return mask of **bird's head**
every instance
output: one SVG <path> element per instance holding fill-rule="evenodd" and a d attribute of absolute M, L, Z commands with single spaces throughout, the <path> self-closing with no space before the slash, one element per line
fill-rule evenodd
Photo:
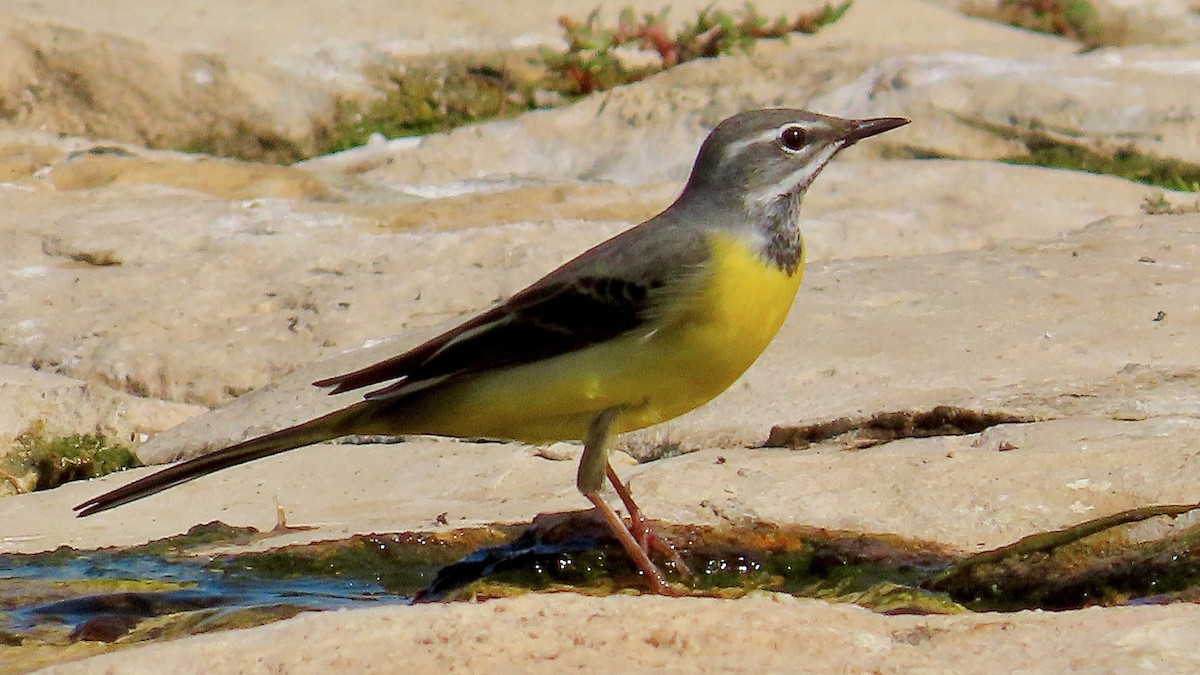
<path fill-rule="evenodd" d="M 844 119 L 800 110 L 784 109 L 764 109 L 740 113 L 720 122 L 703 143 L 685 191 L 707 202 L 738 200 L 750 214 L 772 209 L 781 201 L 796 203 L 826 164 L 841 150 L 861 140 L 905 125 L 910 121 L 899 117 L 860 119 Z"/>

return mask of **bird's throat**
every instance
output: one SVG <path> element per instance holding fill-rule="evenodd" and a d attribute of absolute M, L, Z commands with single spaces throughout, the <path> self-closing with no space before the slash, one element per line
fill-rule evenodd
<path fill-rule="evenodd" d="M 763 254 L 765 258 L 790 276 L 796 273 L 804 263 L 804 245 L 798 222 L 800 198 L 786 196 L 772 202 L 756 215 L 765 243 Z"/>

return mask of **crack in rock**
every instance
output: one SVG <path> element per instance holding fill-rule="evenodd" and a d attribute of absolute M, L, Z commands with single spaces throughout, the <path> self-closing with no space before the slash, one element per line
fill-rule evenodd
<path fill-rule="evenodd" d="M 799 449 L 830 439 L 841 438 L 849 448 L 866 448 L 903 438 L 918 438 L 975 434 L 995 425 L 1038 421 L 1034 418 L 1003 412 L 980 411 L 954 406 L 942 405 L 925 410 L 886 411 L 867 416 L 844 417 L 805 425 L 778 425 L 773 427 L 762 447 L 781 447 Z"/>

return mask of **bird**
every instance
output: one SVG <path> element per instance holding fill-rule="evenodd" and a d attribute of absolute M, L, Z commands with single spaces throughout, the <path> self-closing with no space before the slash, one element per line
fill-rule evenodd
<path fill-rule="evenodd" d="M 607 459 L 613 436 L 667 421 L 706 403 L 725 390 L 757 360 L 787 317 L 803 276 L 805 245 L 799 225 L 800 203 L 816 177 L 837 153 L 857 142 L 910 123 L 903 117 L 847 119 L 796 109 L 772 108 L 740 112 L 720 122 L 703 140 L 689 177 L 677 199 L 660 214 L 591 248 L 495 306 L 409 350 L 363 368 L 312 383 L 334 395 L 354 392 L 354 402 L 329 414 L 175 464 L 74 506 L 79 517 L 93 515 L 224 469 L 346 435 L 422 435 L 544 443 L 567 440 L 584 442 L 575 482 L 634 563 L 652 593 L 677 594 L 651 556 L 654 540 L 641 512 Z M 607 478 L 628 512 L 628 525 L 600 494 Z"/>

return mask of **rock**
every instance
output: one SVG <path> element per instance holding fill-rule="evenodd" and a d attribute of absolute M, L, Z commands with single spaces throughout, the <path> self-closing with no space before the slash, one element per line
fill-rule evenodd
<path fill-rule="evenodd" d="M 305 189 L 307 176 L 263 182 L 237 162 L 212 163 L 202 192 L 164 189 L 122 177 L 101 191 L 46 191 L 46 182 L 30 179 L 28 190 L 9 189 L 7 216 L 11 274 L 0 282 L 9 299 L 1 308 L 0 350 L 10 362 L 49 368 L 145 395 L 213 406 L 326 355 L 425 326 L 440 326 L 485 307 L 629 223 L 604 220 L 559 227 L 556 219 L 586 216 L 646 218 L 669 203 L 679 185 L 657 186 L 650 192 L 600 185 L 547 188 L 525 187 L 491 194 L 487 218 L 503 227 L 461 229 L 456 223 L 478 221 L 484 195 L 409 202 L 433 218 L 433 231 L 412 230 L 417 216 L 394 204 L 381 208 L 312 201 L 299 205 L 277 198 L 224 202 L 208 196 Z M 813 260 L 970 249 L 1010 237 L 1043 237 L 1074 229 L 1107 213 L 1134 213 L 1146 188 L 1113 179 L 1027 168 L 939 163 L 870 166 L 847 162 L 833 166 L 814 190 L 804 216 Z M 171 181 L 169 167 L 187 165 L 176 159 L 125 159 L 122 176 L 144 176 L 160 183 Z M 1061 204 L 1052 214 L 1011 208 L 1011 194 L 1022 194 L 1030 205 Z M 105 251 L 122 265 L 95 265 L 87 259 Z M 995 187 L 962 194 L 963 179 Z M 62 307 L 87 306 L 89 314 L 59 312 Z M 873 203 L 891 199 L 896 211 Z M 869 223 L 873 236 L 858 236 Z M 868 204 L 858 195 L 877 193 Z M 915 204 L 909 191 L 924 195 Z"/>
<path fill-rule="evenodd" d="M 861 116 L 895 114 L 895 101 L 890 109 L 875 102 L 876 91 L 887 91 L 891 83 L 883 80 L 879 65 L 889 57 L 917 54 L 939 54 L 961 48 L 999 58 L 1018 58 L 1030 52 L 1064 55 L 1073 51 L 1070 43 L 945 11 L 918 0 L 859 2 L 841 21 L 813 36 L 795 36 L 787 43 L 762 43 L 751 54 L 683 64 L 639 83 L 591 96 L 567 108 L 529 113 L 516 119 L 471 126 L 423 138 L 419 144 L 396 147 L 391 162 L 364 172 L 367 179 L 417 185 L 516 173 L 523 177 L 561 180 L 564 176 L 631 183 L 684 179 L 694 157 L 694 150 L 714 124 L 741 109 L 806 106 L 834 115 Z M 848 155 L 877 156 L 910 146 L 904 129 L 853 149 Z M 997 142 L 984 133 L 978 142 Z M 563 140 L 569 140 L 574 149 L 564 151 Z"/>
<path fill-rule="evenodd" d="M 905 141 L 913 148 L 932 155 L 992 159 L 1025 154 L 1023 135 L 1046 132 L 1065 143 L 1078 143 L 1108 152 L 1129 148 L 1154 156 L 1200 163 L 1200 152 L 1193 140 L 1200 131 L 1200 112 L 1179 105 L 1177 92 L 1197 75 L 1192 66 L 1198 53 L 1195 44 L 1172 48 L 1109 48 L 1069 57 L 1042 54 L 1001 57 L 969 53 L 907 55 L 885 61 L 852 86 L 818 97 L 813 104 L 834 109 L 862 99 L 862 92 L 870 89 L 872 110 L 898 110 L 923 122 L 905 130 Z"/>
<path fill-rule="evenodd" d="M 183 148 L 288 160 L 311 153 L 315 146 L 314 119 L 332 112 L 330 94 L 281 71 L 260 67 L 241 67 L 218 55 L 151 50 L 145 44 L 107 34 L 9 18 L 0 25 L 0 64 L 0 118 L 10 125 L 162 148 Z"/>
<path fill-rule="evenodd" d="M 621 446 L 643 454 L 666 442 L 707 452 L 643 465 L 633 472 L 633 488 L 655 505 L 649 513 L 687 522 L 712 519 L 712 506 L 732 494 L 722 513 L 879 532 L 896 532 L 964 547 L 998 544 L 1083 520 L 1090 511 L 1111 512 L 1149 501 L 1188 501 L 1189 473 L 1172 468 L 1189 461 L 1200 400 L 1192 391 L 1200 375 L 1194 341 L 1197 297 L 1190 271 L 1200 264 L 1200 246 L 1188 238 L 1200 215 L 1115 218 L 1042 242 L 1017 239 L 977 251 L 851 259 L 814 267 L 780 336 L 741 381 L 713 402 L 673 421 L 622 437 Z M 69 542 L 106 541 L 118 524 L 122 536 L 157 537 L 185 529 L 200 515 L 187 507 L 201 490 L 249 518 L 272 518 L 271 495 L 306 495 L 303 503 L 288 501 L 290 520 L 330 522 L 333 530 L 304 533 L 306 538 L 394 527 L 426 527 L 427 510 L 446 504 L 468 524 L 489 522 L 507 512 L 514 519 L 582 503 L 573 488 L 573 466 L 514 452 L 513 445 L 416 442 L 381 448 L 319 446 L 292 453 L 293 459 L 253 464 L 122 509 L 127 516 L 60 523 Z M 1001 468 L 1018 456 L 998 450 L 997 432 L 894 442 L 884 451 L 839 452 L 836 438 L 817 453 L 737 450 L 764 443 L 772 426 L 803 424 L 880 411 L 929 409 L 942 404 L 1048 422 L 1022 432 L 1020 468 Z M 308 366 L 209 415 L 198 417 L 154 437 L 140 452 L 150 462 L 186 456 L 344 406 L 352 393 L 330 398 L 308 384 L 316 378 L 380 358 L 400 345 L 383 344 Z M 385 509 L 359 509 L 341 492 L 315 499 L 311 481 L 357 484 L 364 495 L 387 494 L 396 502 Z M 1076 510 L 1081 493 L 1067 484 L 1083 476 L 1107 482 L 1106 499 Z M 146 509 L 156 514 L 153 533 L 132 534 L 122 523 Z M 893 451 L 889 472 L 865 484 L 861 478 Z M 68 487 L 54 501 L 80 500 L 97 486 Z M 1137 461 L 1142 470 L 1118 477 L 1119 467 Z M 708 464 L 720 467 L 710 484 L 704 478 Z M 436 491 L 426 498 L 417 497 L 417 484 Z M 394 479 L 406 482 L 403 492 L 387 487 Z M 968 506 L 936 506 L 940 497 Z M 963 457 L 988 461 L 975 470 Z M 972 476 L 989 478 L 964 491 Z M 906 493 L 914 508 L 895 506 Z M 447 484 L 456 486 L 454 496 L 437 490 Z M 719 466 L 711 460 L 717 453 L 730 459 Z M 418 333 L 403 338 L 411 345 L 424 337 Z M 354 452 L 354 466 L 345 466 L 345 453 Z M 908 494 L 903 486 L 925 486 Z"/>
<path fill-rule="evenodd" d="M 83 434 L 99 434 L 109 443 L 135 447 L 149 437 L 204 411 L 201 407 L 143 398 L 116 391 L 99 384 L 91 384 L 59 375 L 0 364 L 0 459 L 15 447 L 15 440 L 27 434 L 44 439 Z M 0 494 L 5 494 L 10 483 L 0 482 Z"/>
<path fill-rule="evenodd" d="M 48 435 L 65 435 L 75 433 L 101 433 L 123 443 L 139 443 L 145 435 L 158 433 L 203 410 L 199 407 L 140 398 L 62 376 L 4 365 L 0 367 L 0 394 L 6 398 L 0 409 L 0 438 L 7 442 L 22 434 L 36 430 Z"/>
<path fill-rule="evenodd" d="M 18 0 L 7 0 L 8 10 L 28 18 L 77 28 L 87 32 L 107 32 L 163 49 L 246 55 L 249 59 L 274 63 L 317 77 L 333 78 L 361 72 L 363 54 L 388 53 L 407 55 L 475 49 L 496 50 L 561 41 L 562 32 L 556 21 L 565 14 L 582 20 L 593 6 L 565 0 L 525 4 L 516 12 L 483 11 L 476 5 L 448 5 L 437 0 L 412 0 L 401 13 L 387 0 L 365 0 L 353 4 L 320 0 L 298 0 L 285 6 L 268 3 L 225 3 L 154 10 L 135 0 L 112 0 L 101 6 L 69 8 L 53 4 L 36 4 Z M 676 0 L 667 19 L 672 28 L 694 17 L 700 10 L 712 6 L 734 12 L 743 6 L 737 1 Z M 825 0 L 761 0 L 754 5 L 766 16 L 791 15 L 822 6 Z M 602 18 L 607 25 L 615 24 L 619 8 L 628 5 L 640 12 L 658 12 L 663 5 L 653 0 L 637 0 L 608 9 Z"/>
<path fill-rule="evenodd" d="M 153 437 L 138 450 L 150 462 L 189 456 L 356 401 L 325 395 L 310 382 L 395 353 L 513 292 L 579 251 L 655 213 L 673 199 L 708 128 L 737 109 L 793 104 L 854 116 L 908 114 L 915 123 L 841 156 L 814 185 L 801 216 L 811 255 L 804 285 L 780 337 L 744 378 L 717 400 L 675 421 L 621 438 L 619 448 L 646 457 L 667 448 L 684 454 L 644 464 L 615 463 L 650 517 L 709 524 L 756 519 L 918 537 L 972 552 L 1131 507 L 1194 500 L 1194 450 L 1200 440 L 1200 301 L 1195 282 L 1200 255 L 1193 195 L 1165 193 L 1177 214 L 1149 215 L 1153 188 L 1115 178 L 991 162 L 1025 152 L 1032 132 L 1106 151 L 1125 148 L 1197 162 L 1195 113 L 1186 101 L 1196 44 L 1117 47 L 1077 55 L 1079 44 L 963 16 L 954 5 L 908 0 L 857 0 L 843 21 L 815 35 L 757 47 L 753 54 L 695 62 L 564 107 L 413 140 L 387 141 L 286 167 L 152 150 L 215 129 L 301 145 L 334 96 L 363 90 L 366 70 L 419 53 L 546 44 L 559 38 L 555 17 L 578 6 L 555 1 L 496 14 L 476 4 L 420 3 L 404 13 L 383 2 L 212 3 L 158 13 L 130 0 L 71 7 L 0 0 L 7 39 L 0 48 L 0 260 L 0 396 L 8 397 L 0 441 L 39 423 L 66 434 L 99 429 L 133 438 L 219 405 Z M 400 652 L 414 670 L 568 667 L 602 660 L 618 670 L 716 668 L 951 671 L 984 669 L 1125 670 L 1149 664 L 1195 671 L 1193 611 L 1188 604 L 952 617 L 882 616 L 853 607 L 764 595 L 733 601 L 539 595 L 496 602 L 338 612 L 123 651 L 61 667 L 62 672 L 151 671 L 263 663 L 291 672 L 367 665 Z M 237 551 L 352 535 L 525 521 L 540 513 L 581 508 L 571 442 L 547 448 L 420 438 L 389 444 L 315 446 L 229 470 L 82 521 L 69 507 L 154 469 L 148 468 L 0 500 L 0 553 L 134 545 L 216 519 L 271 531 L 281 508 L 294 528 Z M 1127 536 L 1147 540 L 1186 526 L 1180 521 L 1139 524 Z M 908 420 L 895 439 L 870 436 L 878 419 Z M 1190 30 L 1176 3 L 1162 3 L 1160 14 Z M 953 409 L 962 426 L 918 424 Z M 685 0 L 671 15 L 682 21 L 707 3 Z M 758 5 L 766 15 L 799 9 L 773 0 Z M 812 436 L 810 447 L 761 447 Z"/>
<path fill-rule="evenodd" d="M 1139 670 L 1150 665 L 1175 672 L 1193 671 L 1200 663 L 1192 646 L 1199 635 L 1200 609 L 1187 603 L 1166 607 L 1129 607 L 1073 612 L 1032 612 L 946 616 L 882 616 L 851 605 L 828 606 L 820 602 L 762 593 L 736 601 L 694 598 L 618 597 L 592 598 L 567 594 L 549 594 L 490 601 L 309 614 L 268 626 L 186 638 L 172 643 L 136 647 L 51 669 L 52 673 L 150 672 L 152 665 L 187 674 L 205 669 L 235 670 L 250 662 L 281 671 L 301 673 L 327 672 L 350 663 L 377 663 L 403 658 L 407 673 L 440 673 L 455 669 L 473 672 L 503 671 L 519 663 L 521 671 L 538 673 L 591 668 L 599 661 L 618 672 L 643 673 L 699 667 L 727 673 L 785 672 L 799 665 L 816 672 L 944 671 L 949 672 L 1016 671 L 1037 672 Z M 632 635 L 629 626 L 645 626 Z M 703 664 L 692 659 L 703 653 Z"/>
<path fill-rule="evenodd" d="M 810 271 L 788 322 L 752 371 L 713 404 L 646 431 L 637 443 L 649 447 L 668 440 L 692 447 L 724 437 L 726 443 L 762 443 L 765 430 L 790 413 L 797 424 L 879 411 L 958 405 L 980 410 L 999 410 L 1040 418 L 1083 414 L 1137 419 L 1149 415 L 1196 415 L 1200 412 L 1200 398 L 1179 393 L 1200 376 L 1192 336 L 1200 317 L 1193 309 L 1200 297 L 1188 274 L 1200 265 L 1200 244 L 1188 236 L 1200 223 L 1200 215 L 1112 218 L 1039 242 L 1015 240 L 974 250 L 927 256 L 857 259 L 830 263 Z"/>

